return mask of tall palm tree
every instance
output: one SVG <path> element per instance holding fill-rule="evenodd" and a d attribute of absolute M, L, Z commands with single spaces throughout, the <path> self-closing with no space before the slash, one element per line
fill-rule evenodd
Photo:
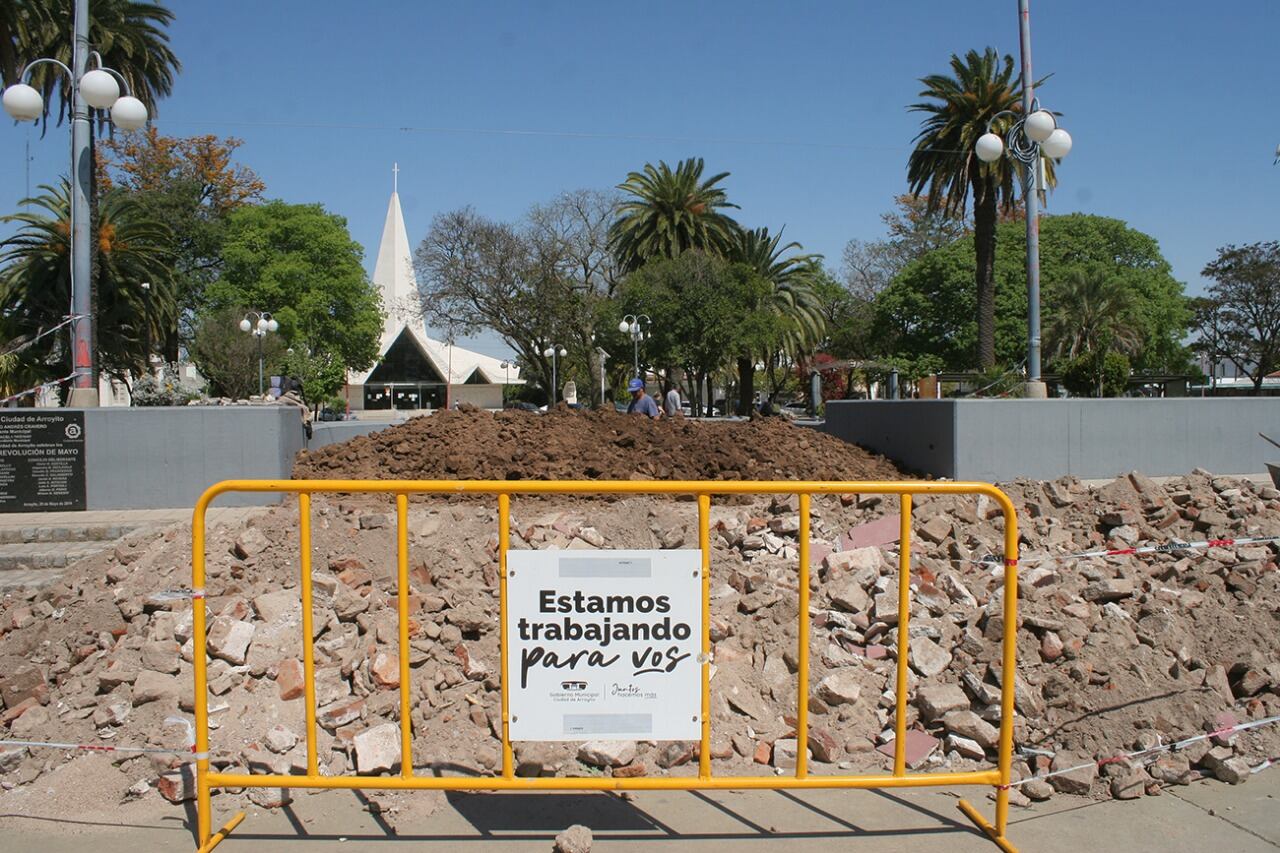
<path fill-rule="evenodd" d="M 136 376 L 145 370 L 148 362 L 147 340 L 158 346 L 165 330 L 174 323 L 176 307 L 172 277 L 172 236 L 164 226 L 147 219 L 141 207 L 126 191 L 114 190 L 103 195 L 93 235 L 98 255 L 93 284 L 98 295 L 95 319 L 100 368 L 119 377 L 130 371 Z M 0 313 L 11 333 L 30 335 L 57 325 L 67 316 L 71 298 L 69 253 L 70 247 L 70 186 L 65 180 L 57 187 L 41 186 L 42 194 L 22 202 L 30 208 L 1 220 L 20 224 L 18 232 L 0 244 Z M 49 335 L 38 342 L 45 364 L 60 376 L 69 372 L 69 356 L 62 335 Z"/>
<path fill-rule="evenodd" d="M 181 64 L 171 49 L 166 29 L 174 20 L 174 13 L 161 4 L 128 0 L 94 0 L 90 4 L 89 45 L 100 54 L 104 65 L 117 71 L 125 78 L 133 94 L 146 105 L 151 116 L 156 116 L 158 101 L 171 93 L 176 73 L 181 70 Z M 18 59 L 24 63 L 43 56 L 57 59 L 70 66 L 73 60 L 73 0 L 25 0 L 29 4 L 42 6 L 48 11 L 43 24 L 29 36 L 28 54 Z M 44 95 L 46 126 L 56 95 L 58 122 L 71 115 L 70 91 L 64 74 L 54 66 L 42 65 L 33 71 L 30 83 Z M 99 117 L 99 125 L 107 119 L 103 112 Z M 0 0 L 22 4 L 24 0 Z"/>
<path fill-rule="evenodd" d="M 6 86 L 16 83 L 23 64 L 40 55 L 34 51 L 38 35 L 50 21 L 49 4 L 43 0 L 0 0 L 0 78 Z"/>
<path fill-rule="evenodd" d="M 814 254 L 787 254 L 794 250 L 798 252 L 804 248 L 795 240 L 782 245 L 782 232 L 771 236 L 767 228 L 738 230 L 728 252 L 728 260 L 748 266 L 771 286 L 770 308 L 778 316 L 780 334 L 773 351 L 779 348 L 792 355 L 811 349 L 822 339 L 826 328 L 826 318 L 821 301 L 814 286 L 813 271 L 821 256 Z M 747 414 L 754 397 L 754 373 L 757 353 L 746 352 L 736 358 L 739 377 L 739 414 Z"/>
<path fill-rule="evenodd" d="M 1121 279 L 1109 276 L 1101 268 L 1072 269 L 1061 282 L 1052 289 L 1054 305 L 1046 330 L 1046 339 L 1053 353 L 1060 358 L 1073 359 L 1082 354 L 1102 348 L 1114 349 L 1127 355 L 1135 353 L 1142 347 L 1143 337 L 1134 296 Z"/>
<path fill-rule="evenodd" d="M 720 211 L 738 206 L 729 202 L 724 189 L 716 185 L 730 174 L 726 171 L 703 180 L 704 161 L 700 158 L 679 161 L 674 171 L 662 160 L 657 167 L 647 163 L 642 172 L 631 172 L 618 188 L 629 196 L 619 205 L 616 218 L 609 230 L 609 243 L 617 261 L 625 272 L 633 271 L 653 257 L 673 258 L 687 249 L 698 249 L 713 255 L 724 255 L 731 245 L 738 227 L 734 220 Z"/>
<path fill-rule="evenodd" d="M 977 158 L 974 145 L 1000 111 L 1021 112 L 1021 86 L 1012 56 L 1001 57 L 993 47 L 981 53 L 971 49 L 963 58 L 953 54 L 950 63 L 953 76 L 931 75 L 920 79 L 925 88 L 919 96 L 930 100 L 910 105 L 909 111 L 927 113 L 908 161 L 908 180 L 911 194 L 927 194 L 928 210 L 963 217 L 970 192 L 973 197 L 973 217 L 976 263 L 975 277 L 978 313 L 978 366 L 984 370 L 995 365 L 994 266 L 997 221 L 1001 210 L 1008 211 L 1014 206 L 1015 170 L 1006 157 L 986 165 Z M 1052 186 L 1055 182 L 1052 162 L 1046 166 L 1046 180 Z M 1012 122 L 1003 119 L 991 126 L 998 132 L 1007 128 Z"/>

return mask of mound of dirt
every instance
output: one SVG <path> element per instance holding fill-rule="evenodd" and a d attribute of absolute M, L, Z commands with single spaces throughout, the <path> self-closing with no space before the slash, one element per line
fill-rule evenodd
<path fill-rule="evenodd" d="M 522 480 L 573 479 L 744 480 L 799 479 L 836 480 L 900 479 L 903 474 L 887 459 L 815 430 L 795 426 L 780 418 L 760 418 L 745 422 L 708 422 L 677 419 L 656 421 L 607 411 L 583 413 L 562 409 L 543 415 L 513 410 L 493 414 L 477 410 L 445 411 L 299 456 L 294 472 L 296 478 L 337 479 L 463 479 Z"/>

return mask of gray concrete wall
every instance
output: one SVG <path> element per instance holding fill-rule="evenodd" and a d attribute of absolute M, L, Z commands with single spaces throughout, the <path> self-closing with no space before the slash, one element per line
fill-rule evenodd
<path fill-rule="evenodd" d="M 360 421 L 336 421 L 334 422 L 313 422 L 313 436 L 307 443 L 307 449 L 314 450 L 328 445 L 345 441 L 355 437 L 390 428 L 396 426 L 398 422 Z"/>
<path fill-rule="evenodd" d="M 1265 470 L 1265 462 L 1280 462 L 1280 454 L 1257 435 L 1280 433 L 1280 398 L 1231 398 L 1125 399 L 836 401 L 828 402 L 826 432 L 889 456 L 911 470 L 963 480 L 1006 481 L 1020 476 L 1050 480 L 1068 474 L 1084 478 L 1104 478 L 1135 469 L 1154 476 L 1185 474 L 1197 467 L 1224 474 L 1256 473 Z"/>
<path fill-rule="evenodd" d="M 294 457 L 306 441 L 297 409 L 277 406 L 243 407 L 165 407 L 85 409 L 87 506 L 89 510 L 191 507 L 210 484 L 230 478 L 290 478 Z M 276 495 L 224 495 L 215 500 L 217 506 L 244 506 L 277 502 Z"/>

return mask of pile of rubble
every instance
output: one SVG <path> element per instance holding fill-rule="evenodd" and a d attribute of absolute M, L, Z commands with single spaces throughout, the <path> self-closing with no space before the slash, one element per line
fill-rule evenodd
<path fill-rule="evenodd" d="M 1199 472 L 1161 485 L 1135 473 L 1096 489 L 1072 480 L 1006 486 L 1018 509 L 1023 555 L 1020 583 L 1015 774 L 1021 779 L 1084 763 L 1086 768 L 1017 786 L 1013 798 L 1044 799 L 1057 792 L 1134 798 L 1207 775 L 1237 784 L 1248 778 L 1251 765 L 1280 752 L 1280 730 L 1268 726 L 1237 737 L 1221 735 L 1150 762 L 1097 762 L 1121 752 L 1280 713 L 1280 592 L 1276 543 L 1079 560 L 1053 557 L 1101 547 L 1280 534 L 1280 491 Z M 208 648 L 192 648 L 190 601 L 156 594 L 190 583 L 189 531 L 146 536 L 77 565 L 54 587 L 0 601 L 0 738 L 182 747 L 192 706 L 192 656 L 208 652 L 212 761 L 218 768 L 277 773 L 306 772 L 296 506 L 286 504 L 241 529 L 216 529 L 208 539 Z M 897 601 L 897 499 L 870 494 L 813 498 L 810 725 L 807 745 L 796 743 L 798 502 L 790 497 L 712 506 L 713 769 L 716 774 L 783 773 L 808 748 L 812 773 L 883 771 L 892 767 Z M 989 767 L 998 744 L 1002 596 L 1000 563 L 1003 521 L 997 505 L 983 496 L 919 496 L 913 514 L 907 762 L 918 770 Z M 500 768 L 496 509 L 487 504 L 432 499 L 410 509 L 412 725 L 415 766 L 445 773 L 494 773 Z M 313 505 L 316 678 L 320 767 L 328 775 L 393 773 L 399 763 L 395 527 L 391 505 L 316 496 Z M 697 548 L 695 505 L 631 496 L 613 503 L 513 499 L 512 548 Z M 696 773 L 696 742 L 516 743 L 519 775 L 647 775 Z M 191 797 L 181 752 L 172 756 L 117 754 L 119 795 Z M 0 747 L 0 802 L 79 754 L 58 749 Z M 275 807 L 289 800 L 289 791 L 255 789 L 221 794 Z"/>

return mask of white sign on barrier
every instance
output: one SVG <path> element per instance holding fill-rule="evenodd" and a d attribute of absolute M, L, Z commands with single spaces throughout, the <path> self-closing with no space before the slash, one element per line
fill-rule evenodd
<path fill-rule="evenodd" d="M 697 740 L 700 734 L 701 552 L 696 550 L 606 551 L 508 551 L 507 612 L 508 662 L 505 677 L 510 699 L 510 736 L 512 740 Z"/>

